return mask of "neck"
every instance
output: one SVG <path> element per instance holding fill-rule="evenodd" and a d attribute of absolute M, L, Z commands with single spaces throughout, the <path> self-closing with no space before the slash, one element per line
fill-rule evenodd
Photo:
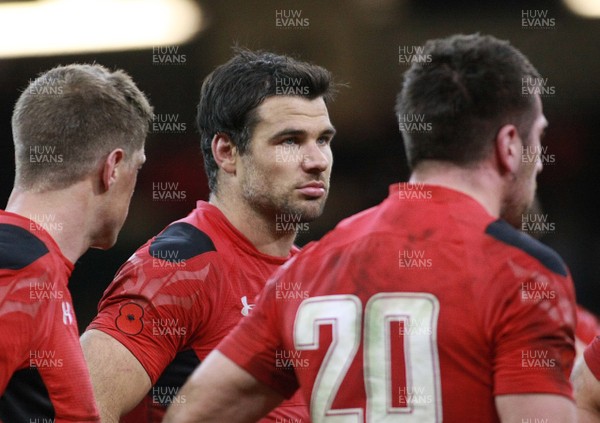
<path fill-rule="evenodd" d="M 222 212 L 232 225 L 244 235 L 261 253 L 273 256 L 282 257 L 287 257 L 293 245 L 294 240 L 296 236 L 296 232 L 283 232 L 277 231 L 274 217 L 264 215 L 252 208 L 245 202 L 240 200 L 236 201 L 241 196 L 211 194 L 209 203 L 215 206 Z"/>
<path fill-rule="evenodd" d="M 41 193 L 21 190 L 14 187 L 7 204 L 6 211 L 20 215 L 36 222 L 46 230 L 58 245 L 63 255 L 74 264 L 90 246 L 90 242 L 87 236 L 86 217 L 90 209 L 87 201 L 80 188 L 76 184 L 64 190 L 49 191 Z"/>
<path fill-rule="evenodd" d="M 468 168 L 462 167 L 445 162 L 431 160 L 420 164 L 412 172 L 409 182 L 416 183 L 416 182 L 442 186 L 461 192 L 473 198 L 484 207 L 489 214 L 495 217 L 499 217 L 501 209 L 503 191 L 502 190 L 502 182 L 500 178 L 485 162 Z"/>

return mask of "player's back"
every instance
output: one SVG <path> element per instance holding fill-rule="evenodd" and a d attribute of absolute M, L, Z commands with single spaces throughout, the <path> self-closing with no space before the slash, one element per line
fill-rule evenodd
<path fill-rule="evenodd" d="M 322 240 L 308 249 L 278 273 L 269 290 L 275 290 L 276 313 L 283 317 L 280 331 L 287 354 L 282 351 L 280 363 L 294 368 L 306 397 L 310 399 L 313 419 L 326 414 L 364 414 L 366 421 L 382 421 L 388 415 L 404 415 L 403 422 L 435 422 L 498 421 L 493 401 L 495 395 L 526 393 L 551 393 L 571 396 L 568 379 L 573 357 L 574 297 L 570 276 L 556 253 L 487 213 L 475 200 L 459 192 L 439 187 L 408 185 L 392 190 L 390 197 L 379 206 L 346 220 Z"/>
<path fill-rule="evenodd" d="M 59 247 L 43 226 L 23 216 L 0 210 L 0 421 L 6 422 L 21 421 L 49 421 L 58 422 L 72 421 L 100 421 L 88 373 L 79 342 L 79 335 L 71 298 L 67 285 L 73 266 L 61 252 Z"/>

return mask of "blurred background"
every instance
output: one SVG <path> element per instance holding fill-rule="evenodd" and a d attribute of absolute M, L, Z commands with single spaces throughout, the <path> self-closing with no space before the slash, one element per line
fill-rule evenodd
<path fill-rule="evenodd" d="M 497 3 L 478 0 L 293 0 L 250 2 L 245 0 L 32 0 L 19 2 L 0 0 L 0 207 L 5 207 L 14 179 L 14 154 L 10 124 L 12 109 L 21 91 L 37 74 L 59 64 L 93 62 L 126 70 L 151 100 L 157 117 L 146 147 L 147 162 L 140 173 L 128 219 L 115 247 L 109 251 L 90 250 L 78 262 L 70 284 L 81 330 L 85 328 L 95 314 L 98 301 L 118 268 L 138 247 L 172 221 L 187 215 L 208 192 L 194 119 L 201 81 L 214 67 L 230 59 L 233 44 L 291 55 L 327 67 L 339 82 L 347 83 L 329 108 L 331 119 L 338 132 L 333 147 L 335 157 L 331 191 L 324 216 L 310 224 L 310 231 L 298 237 L 299 246 L 322 236 L 343 218 L 379 203 L 386 197 L 390 183 L 407 180 L 408 172 L 393 105 L 408 63 L 402 56 L 427 40 L 456 33 L 485 32 L 510 41 L 528 56 L 554 93 L 543 98 L 545 113 L 550 123 L 546 136 L 545 167 L 538 180 L 539 199 L 547 225 L 540 238 L 559 252 L 572 270 L 579 303 L 600 314 L 600 229 L 596 223 L 600 149 L 597 139 L 600 132 L 600 82 L 600 0 L 505 0 Z M 157 184 L 169 184 L 176 198 L 156 198 Z"/>

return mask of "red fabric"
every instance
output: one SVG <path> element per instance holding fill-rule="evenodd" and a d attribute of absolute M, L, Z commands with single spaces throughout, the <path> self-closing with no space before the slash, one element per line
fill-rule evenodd
<path fill-rule="evenodd" d="M 581 306 L 577 305 L 577 315 L 576 338 L 582 342 L 587 345 L 593 341 L 595 337 L 600 335 L 600 324 L 596 316 Z"/>
<path fill-rule="evenodd" d="M 386 414 L 402 414 L 411 421 L 435 421 L 436 416 L 446 422 L 499 421 L 494 404 L 494 396 L 503 394 L 546 393 L 573 397 L 569 378 L 574 358 L 575 305 L 572 278 L 553 272 L 532 255 L 485 232 L 491 224 L 540 249 L 542 245 L 491 217 L 477 202 L 462 193 L 436 186 L 400 184 L 391 188 L 390 196 L 380 205 L 347 219 L 319 242 L 307 247 L 270 279 L 253 312 L 217 348 L 263 383 L 289 397 L 298 386 L 311 405 L 312 420 L 330 413 L 354 414 L 374 421 Z M 353 353 L 353 337 L 358 341 Z"/>
<path fill-rule="evenodd" d="M 61 252 L 57 244 L 41 226 L 22 216 L 0 210 L 0 223 L 24 228 L 44 243 L 49 252 L 19 270 L 0 269 L 0 394 L 4 394 L 7 385 L 15 371 L 32 367 L 37 367 L 54 409 L 54 422 L 91 421 L 100 421 L 94 398 L 88 370 L 80 346 L 78 329 L 71 298 L 67 285 L 74 266 Z"/>
<path fill-rule="evenodd" d="M 99 305 L 99 313 L 87 329 L 98 329 L 112 336 L 130 350 L 143 366 L 154 384 L 179 352 L 192 349 L 201 361 L 253 306 L 255 297 L 264 286 L 269 276 L 288 259 L 262 254 L 234 227 L 217 208 L 205 202 L 199 201 L 195 210 L 179 222 L 184 222 L 192 225 L 210 237 L 216 249 L 193 257 L 180 264 L 167 262 L 151 256 L 149 249 L 153 239 L 138 249 L 130 259 L 123 265 L 106 291 Z M 307 418 L 306 405 L 300 396 L 284 403 L 263 420 L 269 422 L 297 416 Z M 136 408 L 130 421 L 160 421 L 165 409 L 150 399 Z M 294 247 L 290 257 L 298 250 Z"/>
<path fill-rule="evenodd" d="M 587 365 L 594 376 L 600 381 L 600 337 L 596 337 L 587 347 L 584 352 L 584 358 Z"/>

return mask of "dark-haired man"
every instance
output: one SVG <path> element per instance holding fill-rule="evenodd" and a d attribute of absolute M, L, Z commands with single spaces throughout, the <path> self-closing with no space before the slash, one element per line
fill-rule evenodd
<path fill-rule="evenodd" d="M 572 282 L 564 263 L 554 251 L 517 230 L 503 219 L 516 223 L 534 199 L 536 175 L 543 169 L 539 153 L 541 136 L 547 124 L 537 90 L 529 91 L 531 81 L 538 81 L 539 74 L 517 48 L 489 36 L 461 35 L 426 42 L 427 65 L 414 64 L 407 73 L 396 107 L 412 172 L 409 182 L 392 186 L 390 196 L 380 205 L 344 221 L 320 241 L 304 250 L 271 277 L 250 317 L 242 321 L 193 374 L 180 393 L 188 402 L 170 407 L 167 422 L 251 422 L 299 389 L 309 401 L 312 423 L 329 422 L 573 422 L 575 417 L 569 376 L 574 356 L 575 305 Z M 404 123 L 417 120 L 431 123 L 412 133 Z M 279 370 L 277 364 L 281 357 L 292 357 L 287 373 Z M 291 295 L 281 296 L 291 287 L 302 295 Z"/>
<path fill-rule="evenodd" d="M 254 305 L 254 299 L 272 273 L 297 251 L 293 245 L 297 227 L 321 215 L 327 197 L 332 161 L 330 144 L 335 132 L 329 118 L 326 103 L 331 97 L 333 88 L 329 72 L 322 68 L 279 55 L 239 50 L 231 60 L 211 73 L 203 83 L 198 111 L 198 125 L 211 194 L 209 202 L 199 201 L 195 210 L 187 217 L 172 224 L 140 248 L 120 270 L 100 302 L 98 315 L 81 339 L 103 421 L 116 421 L 146 397 L 143 403 L 128 417 L 133 421 L 159 421 L 180 387 L 198 364 Z M 307 421 L 307 408 L 300 396 L 283 405 L 267 417 L 266 421 Z"/>
<path fill-rule="evenodd" d="M 5 211 L 0 211 L 0 422 L 100 422 L 86 365 L 80 345 L 77 324 L 67 283 L 76 261 L 89 248 L 107 249 L 113 245 L 126 218 L 138 171 L 145 160 L 144 145 L 153 110 L 144 95 L 124 72 L 109 70 L 99 65 L 83 65 L 75 64 L 52 69 L 31 82 L 17 101 L 12 118 L 16 165 L 15 183 Z"/>

